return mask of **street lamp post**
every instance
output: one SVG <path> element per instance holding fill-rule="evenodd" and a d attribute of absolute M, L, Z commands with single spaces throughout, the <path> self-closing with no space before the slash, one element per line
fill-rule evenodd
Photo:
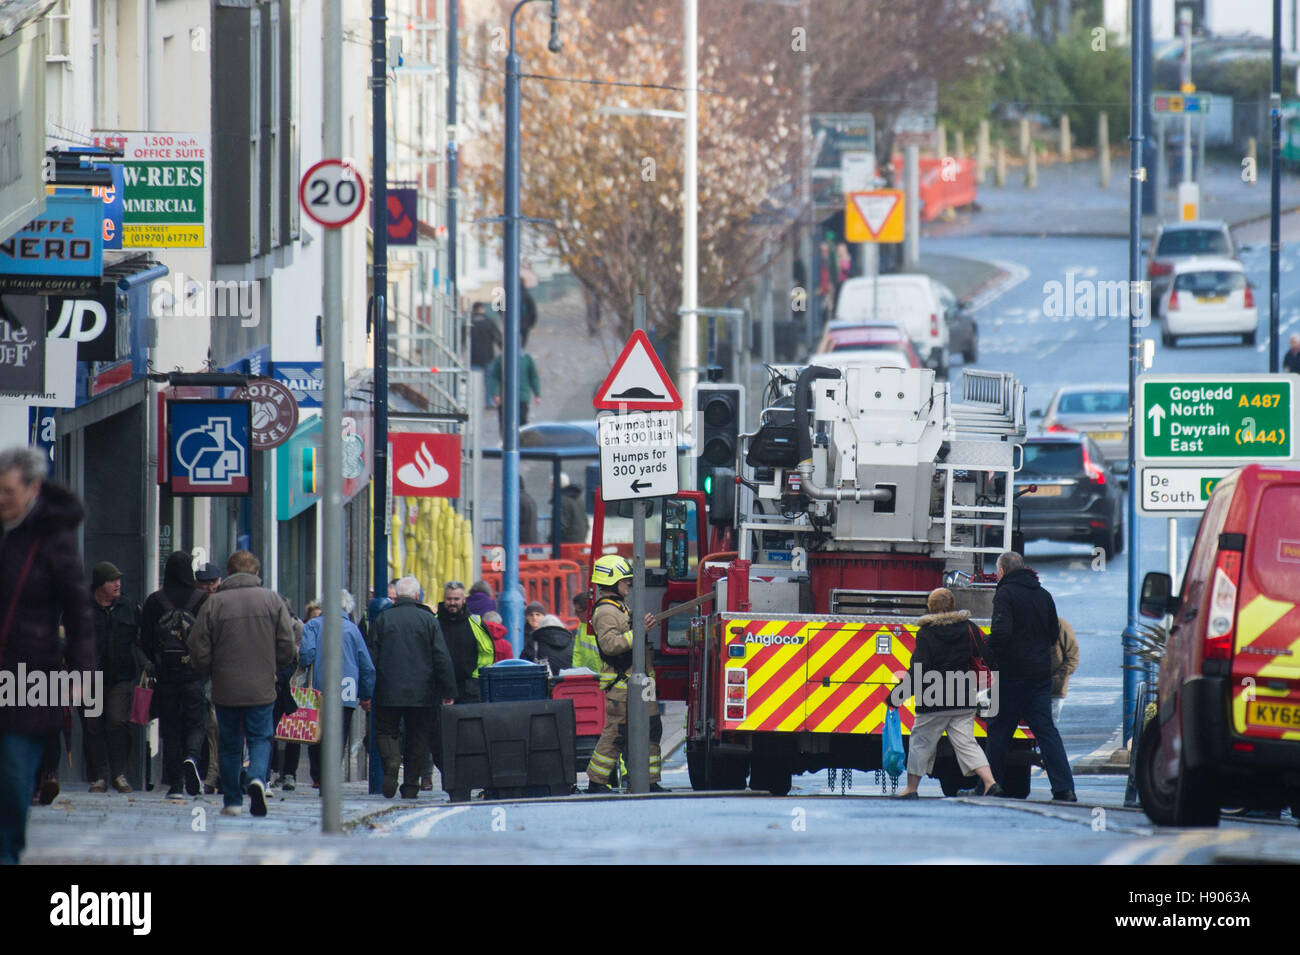
<path fill-rule="evenodd" d="M 516 50 L 516 16 L 526 4 L 545 0 L 520 0 L 511 12 L 509 23 L 510 44 L 506 64 L 505 97 L 505 179 L 504 254 L 506 305 L 503 365 L 502 469 L 503 545 L 505 561 L 501 598 L 503 616 L 516 656 L 522 651 L 524 606 L 519 586 L 519 370 L 520 328 L 519 324 L 521 199 L 520 192 L 520 60 Z M 558 0 L 549 0 L 551 33 L 548 48 L 553 53 L 560 50 L 558 31 Z"/>

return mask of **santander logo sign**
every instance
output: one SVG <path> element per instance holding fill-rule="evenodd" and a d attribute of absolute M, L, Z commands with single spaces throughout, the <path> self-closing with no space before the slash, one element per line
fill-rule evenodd
<path fill-rule="evenodd" d="M 460 496 L 461 449 L 460 436 L 455 434 L 435 433 L 390 433 L 391 454 L 390 458 L 393 471 L 393 495 L 398 496 L 427 496 L 456 497 Z"/>

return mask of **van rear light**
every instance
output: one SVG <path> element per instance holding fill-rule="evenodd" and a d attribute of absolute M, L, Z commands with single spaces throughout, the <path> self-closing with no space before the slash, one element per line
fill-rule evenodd
<path fill-rule="evenodd" d="M 936 314 L 932 313 L 930 317 L 930 333 L 931 337 L 938 337 L 939 331 L 938 319 Z"/>
<path fill-rule="evenodd" d="M 1244 307 L 1249 308 L 1255 307 L 1255 301 L 1252 287 L 1248 284 L 1245 289 L 1244 298 Z"/>
<path fill-rule="evenodd" d="M 1242 556 L 1241 552 L 1221 549 L 1218 554 L 1212 585 L 1211 598 L 1204 651 L 1204 659 L 1209 660 L 1231 660 L 1240 571 Z"/>
<path fill-rule="evenodd" d="M 1106 477 L 1104 468 L 1092 461 L 1089 455 L 1087 447 L 1085 443 L 1082 447 L 1084 469 L 1090 479 L 1099 485 L 1104 486 L 1106 482 Z"/>
<path fill-rule="evenodd" d="M 1180 306 L 1179 305 L 1178 294 L 1176 290 L 1172 290 L 1170 294 L 1167 308 L 1170 310 L 1178 310 Z"/>

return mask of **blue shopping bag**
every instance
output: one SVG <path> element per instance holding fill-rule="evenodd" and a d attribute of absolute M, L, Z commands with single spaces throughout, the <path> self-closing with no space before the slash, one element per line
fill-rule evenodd
<path fill-rule="evenodd" d="M 901 775 L 906 769 L 906 755 L 903 744 L 901 729 L 901 721 L 898 709 L 894 707 L 887 707 L 882 736 L 882 764 L 885 772 L 895 778 Z"/>

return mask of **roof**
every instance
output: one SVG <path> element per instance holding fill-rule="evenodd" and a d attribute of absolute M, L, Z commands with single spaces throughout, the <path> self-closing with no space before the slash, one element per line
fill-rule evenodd
<path fill-rule="evenodd" d="M 1244 265 L 1238 260 L 1223 256 L 1194 256 L 1174 262 L 1174 274 L 1201 271 L 1222 270 L 1238 272 L 1244 272 Z"/>
<path fill-rule="evenodd" d="M 1128 383 L 1107 382 L 1109 383 L 1087 383 L 1062 386 L 1057 390 L 1057 394 L 1076 393 L 1085 393 L 1098 391 L 1105 392 L 1113 391 L 1126 393 L 1128 389 Z"/>
<path fill-rule="evenodd" d="M 1160 223 L 1159 230 L 1163 232 L 1214 229 L 1227 229 L 1227 223 L 1223 220 L 1194 220 L 1190 221 Z"/>
<path fill-rule="evenodd" d="M 12 35 L 28 23 L 41 17 L 56 4 L 57 0 L 0 0 L 0 39 Z"/>
<path fill-rule="evenodd" d="M 905 341 L 907 337 L 901 329 L 896 326 L 851 327 L 829 328 L 828 333 L 832 334 L 836 345 L 877 343 L 884 344 L 897 344 Z"/>

